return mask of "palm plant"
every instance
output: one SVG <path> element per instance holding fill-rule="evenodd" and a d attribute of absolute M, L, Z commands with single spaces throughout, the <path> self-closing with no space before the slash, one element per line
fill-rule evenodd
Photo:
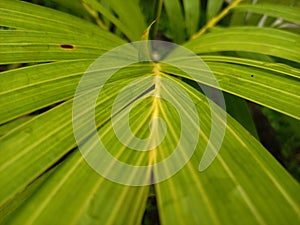
<path fill-rule="evenodd" d="M 299 67 L 300 57 L 299 36 L 300 12 L 299 5 L 284 1 L 260 1 L 254 5 L 251 1 L 195 0 L 166 0 L 144 1 L 97 0 L 69 1 L 58 0 L 44 1 L 44 5 L 54 1 L 60 10 L 16 0 L 0 0 L 0 63 L 6 67 L 0 75 L 0 178 L 1 182 L 0 201 L 0 224 L 136 224 L 147 223 L 147 203 L 156 202 L 160 224 L 300 224 L 300 207 L 299 184 L 292 177 L 260 143 L 247 107 L 246 99 L 300 120 L 299 82 L 300 74 Z M 128 164 L 142 166 L 161 161 L 171 154 L 180 138 L 181 121 L 175 108 L 166 101 L 152 96 L 135 105 L 129 115 L 129 120 L 133 133 L 140 138 L 147 138 L 150 134 L 148 125 L 154 113 L 164 120 L 168 133 L 161 145 L 149 152 L 136 152 L 121 144 L 115 136 L 111 121 L 111 105 L 122 88 L 139 78 L 149 76 L 155 79 L 159 77 L 174 82 L 188 93 L 195 105 L 201 124 L 198 143 L 194 154 L 178 172 L 164 181 L 142 186 L 125 185 L 109 180 L 95 172 L 82 157 L 73 133 L 72 118 L 72 109 L 75 92 L 82 75 L 97 58 L 108 51 L 126 43 L 151 38 L 162 38 L 181 45 L 197 54 L 212 71 L 218 82 L 218 86 L 199 75 L 193 80 L 182 70 L 159 62 L 137 63 L 120 70 L 104 86 L 106 97 L 96 99 L 95 121 L 99 135 L 114 157 Z M 213 104 L 216 110 L 223 110 L 204 95 L 197 83 L 213 90 L 220 88 L 224 92 L 228 115 L 225 122 L 221 117 L 219 122 L 226 126 L 224 140 L 216 158 L 206 170 L 200 172 L 198 168 L 212 132 L 211 118 L 214 113 L 209 106 Z M 151 171 L 144 176 L 146 180 L 154 179 L 160 171 Z M 137 83 L 143 91 L 152 86 Z M 136 175 L 124 172 L 129 181 Z M 182 107 L 183 113 L 190 115 L 190 109 Z M 85 138 L 90 138 L 88 129 Z M 171 94 L 177 92 L 169 88 Z M 146 27 L 155 20 L 151 27 Z M 108 171 L 114 169 L 112 164 Z"/>

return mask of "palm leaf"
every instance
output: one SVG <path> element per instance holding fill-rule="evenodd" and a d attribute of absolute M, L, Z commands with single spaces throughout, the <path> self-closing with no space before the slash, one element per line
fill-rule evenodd
<path fill-rule="evenodd" d="M 251 134 L 234 119 L 199 91 L 183 81 L 190 78 L 184 71 L 164 63 L 135 63 L 117 72 L 103 87 L 104 92 L 96 101 L 95 114 L 96 134 L 86 127 L 88 110 L 84 110 L 78 118 L 82 125 L 80 129 L 83 135 L 80 140 L 74 139 L 73 114 L 74 95 L 78 83 L 89 66 L 96 58 L 126 42 L 117 36 L 79 18 L 47 8 L 20 1 L 2 0 L 0 4 L 0 24 L 8 29 L 0 31 L 1 64 L 26 63 L 38 63 L 0 73 L 0 190 L 0 224 L 141 224 L 149 193 L 149 185 L 154 184 L 161 224 L 298 224 L 300 220 L 300 210 L 299 185 Z M 188 59 L 181 55 L 166 62 L 188 62 L 185 69 L 195 72 L 194 81 L 215 88 L 220 88 L 227 92 L 263 105 L 299 119 L 299 69 L 283 64 L 211 54 L 226 51 L 245 51 L 268 55 L 299 63 L 300 59 L 297 42 L 299 35 L 271 28 L 238 27 L 213 31 L 186 43 L 185 46 L 199 54 L 214 74 L 221 87 L 205 75 L 211 71 L 194 67 Z M 180 140 L 190 143 L 196 142 L 195 154 L 189 155 L 191 150 L 179 146 L 180 154 L 175 159 L 175 163 L 162 166 L 160 170 L 148 170 L 141 177 L 139 171 L 131 172 L 118 169 L 115 163 L 110 163 L 104 155 L 99 156 L 91 154 L 94 163 L 101 162 L 106 172 L 123 179 L 123 184 L 116 183 L 95 172 L 87 163 L 80 152 L 82 145 L 92 149 L 98 136 L 116 160 L 137 166 L 152 166 L 171 156 Z M 125 2 L 118 4 L 113 0 L 111 6 L 118 15 L 122 26 L 110 19 L 111 14 L 104 15 L 131 40 L 135 40 L 141 36 L 146 27 L 139 10 L 139 1 L 130 1 L 132 12 L 138 12 L 139 22 L 124 12 Z M 127 114 L 132 133 L 138 138 L 148 140 L 150 146 L 158 140 L 160 132 L 167 131 L 165 139 L 150 151 L 136 151 L 120 142 L 112 123 L 116 120 L 121 138 L 127 138 L 126 119 Z M 216 156 L 218 146 L 208 141 L 212 133 L 224 129 L 224 140 L 215 161 L 204 171 L 200 172 L 203 160 L 211 157 L 206 151 L 208 145 Z M 183 42 L 184 36 L 175 33 L 186 29 L 183 25 L 173 23 L 172 6 L 176 11 L 181 10 L 178 2 L 164 1 L 167 13 L 172 22 L 170 26 L 176 41 Z M 132 84 L 136 91 L 126 93 L 122 108 L 115 115 L 112 111 L 112 105 L 123 88 Z M 123 185 L 132 182 L 139 178 L 148 185 L 142 186 Z M 120 60 L 132 57 L 137 52 L 129 51 L 120 56 Z M 100 76 L 99 80 L 91 80 L 91 88 L 99 88 Z M 196 132 L 199 127 L 194 122 L 193 116 L 200 117 L 200 133 Z M 79 99 L 89 101 L 88 92 L 83 92 Z M 95 0 L 95 10 L 105 14 L 102 9 Z M 163 119 L 166 130 L 153 118 Z M 218 130 L 211 121 L 213 117 L 219 125 Z M 167 100 L 159 98 L 160 94 L 169 96 Z M 184 91 L 191 101 L 181 97 Z M 183 161 L 183 168 L 173 171 Z M 128 113 L 127 106 L 132 104 L 132 110 Z M 135 143 L 131 136 L 127 143 Z M 113 66 L 101 72 L 110 72 Z M 164 181 L 162 175 L 171 175 Z M 184 0 L 185 10 L 190 9 Z M 91 77 L 97 70 L 87 74 Z M 189 34 L 195 29 L 190 27 Z M 192 19 L 186 15 L 186 21 Z M 181 117 L 186 118 L 182 124 Z"/>
<path fill-rule="evenodd" d="M 185 18 L 185 25 L 189 36 L 192 36 L 197 30 L 199 25 L 201 10 L 201 2 L 197 0 L 184 0 L 183 2 Z"/>
<path fill-rule="evenodd" d="M 260 63 L 256 61 L 238 58 L 239 64 L 244 64 L 246 66 L 234 64 L 236 58 L 225 57 L 227 62 L 211 62 L 207 61 L 207 64 L 216 77 L 221 88 L 225 91 L 263 105 L 299 119 L 299 115 L 300 109 L 298 104 L 299 100 L 298 94 L 300 90 L 298 85 L 299 79 L 299 70 L 276 64 Z M 217 87 L 213 80 L 203 74 L 209 73 L 209 70 L 202 69 L 196 77 L 197 81 L 213 87 Z M 191 79 L 182 71 L 165 65 L 162 68 L 164 72 Z M 209 60 L 224 58 L 224 57 L 205 57 L 204 55 L 203 59 L 209 58 Z M 260 65 L 263 69 L 254 68 Z M 180 58 L 180 60 L 188 60 L 186 59 Z M 269 72 L 271 71 L 275 71 L 275 73 Z"/>
<path fill-rule="evenodd" d="M 299 45 L 296 44 L 299 39 L 299 35 L 292 33 L 271 28 L 243 27 L 235 27 L 231 28 L 223 29 L 207 34 L 203 36 L 187 42 L 184 46 L 188 48 L 194 52 L 198 54 L 211 52 L 232 51 L 244 51 L 256 53 L 260 53 L 273 56 L 284 58 L 293 61 L 298 62 L 300 61 L 299 50 Z"/>
<path fill-rule="evenodd" d="M 202 133 L 200 145 L 192 158 L 179 173 L 170 179 L 157 185 L 158 204 L 163 224 L 181 224 L 185 223 L 192 224 L 240 224 L 283 224 L 290 219 L 292 224 L 296 224 L 295 220 L 299 215 L 299 204 L 293 200 L 299 201 L 293 197 L 286 195 L 286 188 L 284 183 L 279 183 L 279 180 L 288 176 L 285 171 L 275 174 L 273 166 L 278 165 L 275 161 L 254 138 L 249 135 L 238 123 L 228 116 L 227 121 L 226 133 L 222 147 L 213 165 L 207 169 L 204 173 L 197 172 L 200 159 L 206 146 L 206 142 L 209 138 L 206 130 L 209 124 L 202 123 Z M 280 203 L 286 202 L 289 206 L 288 208 L 283 208 L 272 205 L 271 200 L 263 196 L 272 196 Z M 200 117 L 205 118 L 210 117 L 210 112 L 202 108 Z M 195 98 L 200 98 L 198 93 L 183 84 L 187 90 L 189 90 Z M 285 218 L 275 218 L 277 214 L 285 215 Z M 269 163 L 273 164 L 272 169 L 264 167 Z M 202 107 L 203 105 L 197 104 Z"/>
<path fill-rule="evenodd" d="M 224 0 L 209 0 L 207 3 L 207 20 L 209 20 L 216 16 L 221 9 L 222 7 L 223 2 L 224 4 Z"/>
<path fill-rule="evenodd" d="M 176 43 L 182 43 L 185 39 L 185 28 L 184 24 L 183 13 L 182 8 L 180 4 L 180 1 L 176 0 L 165 0 L 163 1 L 169 21 L 169 26 L 171 33 L 172 37 Z"/>
<path fill-rule="evenodd" d="M 287 5 L 273 4 L 241 4 L 234 8 L 235 11 L 240 12 L 249 12 L 261 14 L 265 14 L 269 16 L 282 18 L 283 19 L 287 21 L 292 22 L 296 24 L 300 24 L 299 8 L 295 7 L 285 6 Z"/>

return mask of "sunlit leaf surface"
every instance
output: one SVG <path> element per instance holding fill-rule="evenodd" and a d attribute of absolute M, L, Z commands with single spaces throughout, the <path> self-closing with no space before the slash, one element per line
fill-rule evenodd
<path fill-rule="evenodd" d="M 0 61 L 2 65 L 24 63 L 22 67 L 0 72 L 0 224 L 59 224 L 141 224 L 151 187 L 155 190 L 160 222 L 164 225 L 173 224 L 261 224 L 300 224 L 300 207 L 299 184 L 291 176 L 245 128 L 201 92 L 200 88 L 186 81 L 192 79 L 182 70 L 162 62 L 141 62 L 130 65 L 114 74 L 103 87 L 104 95 L 99 94 L 95 106 L 95 117 L 96 133 L 85 127 L 85 109 L 82 113 L 82 139 L 78 141 L 74 136 L 73 114 L 74 95 L 80 79 L 95 59 L 112 49 L 125 43 L 123 39 L 88 22 L 74 16 L 41 6 L 14 0 L 0 0 L 0 25 L 7 29 L 0 29 Z M 185 68 L 197 74 L 192 80 L 260 104 L 298 119 L 300 118 L 299 97 L 299 69 L 292 66 L 300 62 L 299 35 L 273 28 L 240 27 L 213 30 L 183 45 L 197 54 L 209 68 L 200 70 L 189 60 L 178 56 L 174 61 L 190 63 Z M 110 1 L 115 14 L 103 15 L 112 23 L 130 40 L 138 40 L 147 27 L 137 0 L 130 3 L 129 11 L 123 11 L 128 2 Z M 192 15 L 199 16 L 200 12 L 192 7 L 200 7 L 196 1 L 164 1 L 164 6 L 170 22 L 170 29 L 176 42 L 184 42 L 186 31 L 189 37 L 196 31 Z M 119 183 L 98 174 L 87 162 L 78 148 L 79 143 L 93 150 L 95 137 L 100 138 L 110 154 L 118 161 L 134 166 L 145 166 L 149 169 L 141 177 L 138 170 L 132 172 L 116 170 L 116 162 L 95 158 L 95 164 L 103 165 L 106 172 L 124 180 Z M 211 139 L 214 123 L 225 131 L 223 142 L 216 157 L 208 167 L 201 171 L 201 162 L 206 153 L 207 146 L 218 151 Z M 284 6 L 259 8 L 249 5 L 249 11 L 283 17 L 290 22 L 299 22 L 294 8 L 287 12 L 279 11 Z M 291 62 L 286 64 L 220 54 L 233 51 L 248 52 L 267 55 Z M 133 84 L 134 91 L 125 92 L 125 99 L 133 101 L 122 101 L 115 112 L 112 106 L 125 87 Z M 152 148 L 139 152 L 130 146 L 135 143 L 135 136 Z M 176 150 L 177 155 L 172 162 L 157 169 L 154 165 L 168 159 Z M 213 73 L 220 86 L 207 77 L 206 73 Z M 138 178 L 148 185 L 131 186 Z M 135 51 L 119 56 L 125 59 L 133 55 Z M 247 5 L 242 5 L 235 10 L 245 11 Z M 133 136 L 128 136 L 128 123 Z M 193 155 L 190 148 L 185 147 L 194 144 Z M 103 13 L 102 8 L 98 6 L 99 13 Z M 127 145 L 119 140 L 125 138 Z M 212 9 L 210 16 L 216 15 Z M 160 96 L 168 96 L 167 101 Z M 165 131 L 164 139 L 159 139 Z M 90 95 L 83 93 L 82 98 Z M 182 140 L 186 145 L 179 145 Z M 168 179 L 161 179 L 169 175 Z"/>

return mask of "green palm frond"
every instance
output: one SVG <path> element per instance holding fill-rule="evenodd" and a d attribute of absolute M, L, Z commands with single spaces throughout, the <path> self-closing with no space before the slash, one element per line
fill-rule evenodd
<path fill-rule="evenodd" d="M 257 27 L 255 23 L 250 26 L 208 27 L 205 33 L 191 39 L 200 29 L 204 19 L 207 23 L 215 18 L 227 1 L 210 1 L 202 6 L 200 1 L 157 0 L 152 2 L 163 10 L 160 18 L 146 18 L 144 10 L 149 1 L 83 0 L 82 4 L 96 12 L 93 17 L 106 21 L 107 30 L 78 17 L 39 5 L 17 0 L 0 0 L 0 64 L 7 68 L 0 76 L 0 224 L 115 224 L 142 224 L 148 198 L 155 194 L 160 223 L 165 225 L 198 224 L 273 224 L 300 224 L 300 185 L 276 160 L 249 131 L 234 117 L 206 95 L 205 89 L 222 91 L 238 97 L 230 103 L 240 105 L 240 109 L 232 109 L 233 115 L 247 109 L 246 99 L 300 120 L 299 64 L 300 60 L 299 34 L 274 27 Z M 197 60 L 202 60 L 208 66 L 200 69 L 182 54 L 168 61 L 168 53 L 165 61 L 139 62 L 118 70 L 103 86 L 103 93 L 95 101 L 95 120 L 96 132 L 86 128 L 88 109 L 78 116 L 81 125 L 82 140 L 78 140 L 74 135 L 74 95 L 83 76 L 91 76 L 94 71 L 86 73 L 95 60 L 111 50 L 128 42 L 147 38 L 151 30 L 146 26 L 156 19 L 159 24 L 152 25 L 161 33 L 168 24 L 167 37 L 198 55 Z M 115 163 L 107 161 L 104 155 L 89 155 L 90 159 L 124 182 L 119 183 L 100 174 L 90 166 L 80 150 L 82 145 L 91 150 L 96 147 L 95 139 L 100 138 L 111 156 L 117 160 L 133 166 L 148 166 L 152 169 L 145 172 L 143 177 L 138 171 L 119 170 Z M 267 3 L 256 5 L 243 3 L 233 8 L 233 14 L 250 12 L 282 18 L 286 21 L 299 24 L 299 8 Z M 133 136 L 128 136 L 127 123 L 135 137 L 141 140 L 150 140 L 151 151 L 138 151 L 120 141 L 117 132 L 129 143 L 135 143 Z M 179 145 L 180 154 L 172 162 L 157 169 L 154 165 L 170 157 L 180 141 L 195 145 L 194 152 Z M 126 101 L 115 114 L 113 106 L 118 95 L 130 84 L 136 90 L 126 93 Z M 218 136 L 224 131 L 224 137 L 221 147 L 210 140 L 215 131 Z M 215 157 L 210 166 L 201 171 L 203 159 Z M 253 127 L 253 121 L 247 113 L 239 115 Z M 129 58 L 136 53 L 129 51 L 120 56 L 120 60 Z M 185 67 L 179 68 L 166 62 L 181 63 L 186 62 Z M 146 185 L 131 185 L 137 178 L 141 179 Z M 88 91 L 78 97 L 90 102 Z M 157 140 L 161 132 L 166 132 L 164 140 Z M 194 123 L 193 117 L 198 117 L 200 126 Z M 207 73 L 213 73 L 217 80 L 212 80 Z M 182 92 L 191 100 L 185 102 Z M 167 180 L 161 179 L 162 175 L 170 175 Z M 189 76 L 186 71 L 193 71 L 194 77 Z M 167 100 L 157 96 L 161 95 L 169 96 Z M 114 129 L 114 120 L 119 128 Z M 97 88 L 97 80 L 92 85 Z M 157 146 L 151 142 L 159 142 Z M 176 169 L 182 163 L 182 168 Z"/>

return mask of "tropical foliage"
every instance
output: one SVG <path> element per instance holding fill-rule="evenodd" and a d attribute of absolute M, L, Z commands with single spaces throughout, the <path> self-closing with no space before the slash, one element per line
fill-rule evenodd
<path fill-rule="evenodd" d="M 250 101 L 279 112 L 296 120 L 300 119 L 299 78 L 300 47 L 299 42 L 300 7 L 299 2 L 285 1 L 236 1 L 212 0 L 205 1 L 193 0 L 127 0 L 80 0 L 69 1 L 57 0 L 31 1 L 42 5 L 16 0 L 0 0 L 0 62 L 5 71 L 0 73 L 0 224 L 156 224 L 219 224 L 291 224 L 300 224 L 300 190 L 298 182 L 289 174 L 259 142 L 252 119 L 248 110 L 246 101 Z M 132 165 L 150 165 L 163 160 L 171 154 L 179 140 L 182 126 L 177 109 L 166 101 L 153 97 L 147 98 L 135 104 L 129 118 L 132 131 L 137 137 L 146 138 L 150 135 L 149 124 L 155 113 L 164 121 L 168 132 L 161 145 L 149 152 L 137 152 L 123 145 L 117 139 L 112 128 L 110 106 L 122 88 L 139 78 L 152 77 L 156 85 L 153 92 L 157 92 L 159 88 L 176 96 L 176 91 L 159 82 L 164 79 L 174 82 L 187 93 L 195 104 L 201 127 L 196 150 L 191 158 L 180 171 L 165 181 L 145 186 L 134 186 L 119 184 L 109 180 L 95 172 L 82 157 L 73 133 L 72 120 L 72 107 L 76 88 L 83 74 L 96 59 L 108 51 L 128 42 L 149 39 L 167 40 L 181 45 L 197 54 L 208 66 L 215 76 L 220 87 L 201 75 L 202 71 L 196 71 L 199 75 L 193 80 L 182 70 L 159 62 L 134 64 L 117 72 L 105 85 L 105 98 L 98 98 L 95 110 L 95 121 L 99 136 L 115 158 Z M 207 99 L 196 82 L 211 88 L 220 88 L 224 92 L 227 110 L 227 119 L 219 118 L 219 123 L 226 126 L 225 136 L 217 157 L 207 169 L 199 172 L 199 164 L 207 146 L 212 128 L 211 119 L 215 112 L 209 106 L 213 104 L 216 110 L 223 110 Z M 153 171 L 145 175 L 144 180 L 155 179 L 160 171 Z M 151 84 L 138 82 L 141 91 L 151 89 Z M 151 207 L 157 208 L 159 218 L 151 218 Z M 185 115 L 190 115 L 189 107 L 180 106 Z M 135 174 L 125 174 L 129 181 L 135 179 Z M 85 139 L 91 138 L 88 129 Z"/>

